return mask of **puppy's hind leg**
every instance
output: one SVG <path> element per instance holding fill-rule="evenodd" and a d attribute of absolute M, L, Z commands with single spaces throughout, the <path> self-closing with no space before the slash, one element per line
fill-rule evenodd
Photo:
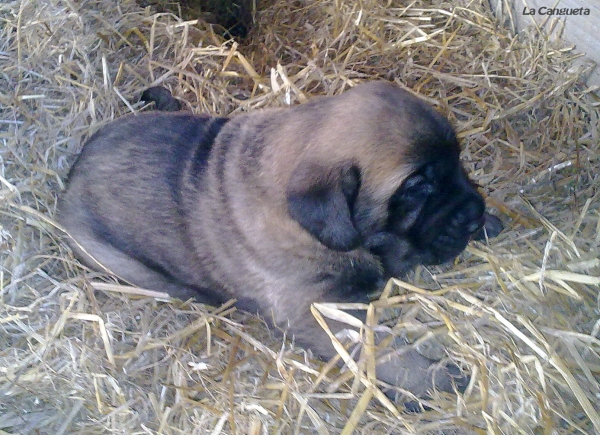
<path fill-rule="evenodd" d="M 146 289 L 167 293 L 171 296 L 183 300 L 193 298 L 198 301 L 213 305 L 218 305 L 219 301 L 214 300 L 210 297 L 203 297 L 203 293 L 199 290 L 173 280 L 161 273 L 154 270 L 140 261 L 117 249 L 84 230 L 75 229 L 68 232 L 68 243 L 81 261 L 92 269 L 107 272 L 130 284 Z"/>

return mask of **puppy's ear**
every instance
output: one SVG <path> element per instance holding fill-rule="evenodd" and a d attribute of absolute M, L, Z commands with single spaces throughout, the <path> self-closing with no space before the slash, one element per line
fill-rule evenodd
<path fill-rule="evenodd" d="M 328 248 L 338 251 L 349 251 L 358 247 L 360 243 L 360 235 L 353 221 L 354 204 L 360 187 L 360 171 L 355 165 L 347 164 L 332 168 L 318 162 L 302 162 L 293 172 L 286 190 L 288 209 L 291 217 L 295 220 L 306 230 Z"/>

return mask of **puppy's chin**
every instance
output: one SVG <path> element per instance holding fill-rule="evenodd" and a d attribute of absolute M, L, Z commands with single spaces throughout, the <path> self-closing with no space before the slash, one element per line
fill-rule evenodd
<path fill-rule="evenodd" d="M 444 245 L 434 246 L 427 248 L 420 248 L 416 246 L 408 239 L 393 233 L 385 232 L 379 232 L 366 239 L 365 246 L 374 254 L 379 257 L 382 264 L 385 279 L 393 277 L 402 277 L 412 270 L 418 265 L 435 265 L 445 263 L 451 261 L 461 253 L 468 243 L 468 239 L 464 240 L 454 240 L 448 239 L 448 243 Z M 444 240 L 445 237 L 440 237 L 439 240 Z"/>

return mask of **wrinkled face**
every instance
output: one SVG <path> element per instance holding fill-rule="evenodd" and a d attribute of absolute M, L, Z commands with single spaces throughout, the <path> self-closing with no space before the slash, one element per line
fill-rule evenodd
<path fill-rule="evenodd" d="M 477 191 L 473 182 L 469 180 L 465 171 L 456 158 L 455 162 L 440 159 L 423 165 L 407 178 L 389 200 L 388 207 L 388 218 L 383 231 L 409 245 L 409 252 L 403 253 L 414 257 L 404 259 L 406 266 L 411 267 L 415 264 L 438 264 L 451 260 L 462 252 L 473 235 L 480 231 L 484 224 L 485 203 L 482 197 Z M 394 252 L 382 251 L 380 255 L 395 257 Z M 400 266 L 390 266 L 396 272 Z M 402 262 L 403 258 L 397 258 L 398 262 Z M 384 264 L 392 260 L 388 258 Z M 404 250 L 396 247 L 399 252 Z"/>
<path fill-rule="evenodd" d="M 399 277 L 418 264 L 438 264 L 451 260 L 462 252 L 473 235 L 480 231 L 484 224 L 485 206 L 483 199 L 461 165 L 456 152 L 420 165 L 406 178 L 389 198 L 386 207 L 377 207 L 369 198 L 367 182 L 361 175 L 363 170 L 350 162 L 340 167 L 329 168 L 317 163 L 302 166 L 302 171 L 296 171 L 301 187 L 306 185 L 305 180 L 312 180 L 310 189 L 303 188 L 297 193 L 288 188 L 288 206 L 291 216 L 324 245 L 336 251 L 348 251 L 358 248 L 365 248 L 381 258 L 386 277 Z"/>

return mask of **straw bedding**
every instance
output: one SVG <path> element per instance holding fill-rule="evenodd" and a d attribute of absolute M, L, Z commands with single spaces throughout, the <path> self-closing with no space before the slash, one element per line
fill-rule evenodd
<path fill-rule="evenodd" d="M 600 433 L 600 248 L 598 98 L 581 83 L 587 69 L 572 66 L 577 55 L 532 32 L 515 36 L 491 18 L 485 1 L 426 2 L 366 1 L 277 1 L 256 12 L 248 39 L 227 42 L 204 21 L 184 21 L 169 13 L 158 14 L 129 0 L 20 0 L 0 3 L 0 256 L 0 433 L 245 434 L 585 434 Z M 142 109 L 137 100 L 142 90 L 157 83 L 169 87 L 189 110 L 225 115 L 265 107 L 299 103 L 316 94 L 336 94 L 358 82 L 376 78 L 391 79 L 423 95 L 453 121 L 461 135 L 467 169 L 483 187 L 491 206 L 508 226 L 501 236 L 488 243 L 473 243 L 453 265 L 420 269 L 389 286 L 372 308 L 369 322 L 384 322 L 410 341 L 433 338 L 421 346 L 422 353 L 449 358 L 472 375 L 469 388 L 460 396 L 436 394 L 423 413 L 411 414 L 387 401 L 372 384 L 371 355 L 365 352 L 358 365 L 341 372 L 275 336 L 259 319 L 235 311 L 231 306 L 207 307 L 128 287 L 82 267 L 60 241 L 61 232 L 53 222 L 56 199 L 82 142 L 99 126 L 123 114 Z M 317 306 L 314 314 L 339 315 L 339 306 Z"/>

